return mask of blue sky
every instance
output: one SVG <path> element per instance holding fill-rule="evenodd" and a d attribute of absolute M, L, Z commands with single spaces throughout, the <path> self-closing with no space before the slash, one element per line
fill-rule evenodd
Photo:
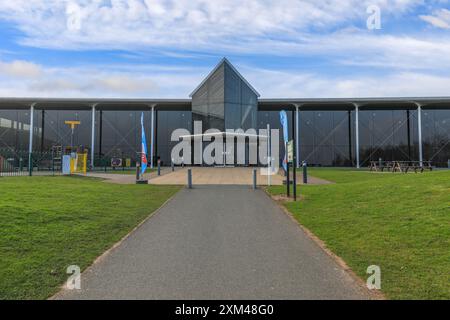
<path fill-rule="evenodd" d="M 222 57 L 226 56 L 265 98 L 413 96 L 450 96 L 450 0 L 281 0 L 277 1 L 235 0 L 198 1 L 194 0 L 57 0 L 0 0 L 0 96 L 79 97 L 186 98 Z M 375 11 L 366 11 L 371 6 L 380 10 L 381 18 L 381 29 L 369 30 L 366 23 Z"/>

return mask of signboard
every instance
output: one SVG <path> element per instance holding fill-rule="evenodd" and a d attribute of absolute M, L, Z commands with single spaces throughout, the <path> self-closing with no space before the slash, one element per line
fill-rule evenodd
<path fill-rule="evenodd" d="M 71 173 L 71 156 L 69 155 L 64 155 L 62 161 L 62 167 L 63 175 L 70 175 Z"/>
<path fill-rule="evenodd" d="M 127 164 L 125 166 L 127 167 L 131 167 L 131 159 L 129 158 L 127 158 L 125 162 Z"/>
<path fill-rule="evenodd" d="M 122 167 L 122 158 L 112 158 L 111 161 L 111 167 Z"/>
<path fill-rule="evenodd" d="M 287 145 L 287 154 L 288 162 L 293 162 L 294 158 L 294 141 L 292 140 L 290 140 Z"/>

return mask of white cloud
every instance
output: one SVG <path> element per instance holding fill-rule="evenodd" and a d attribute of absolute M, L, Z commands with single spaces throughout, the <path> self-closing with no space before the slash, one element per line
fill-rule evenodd
<path fill-rule="evenodd" d="M 390 15 L 401 15 L 415 9 L 424 0 L 281 0 L 277 1 L 243 0 L 116 0 L 112 1 L 56 0 L 17 0 L 0 2 L 0 18 L 14 22 L 23 33 L 20 43 L 31 46 L 69 50 L 118 49 L 137 52 L 143 49 L 158 49 L 165 54 L 174 55 L 192 51 L 220 55 L 235 54 L 285 56 L 314 55 L 323 57 L 338 64 L 404 69 L 432 69 L 450 67 L 450 35 L 410 34 L 391 34 L 383 32 L 372 32 L 364 28 L 367 17 L 366 7 L 370 4 L 379 5 L 382 10 L 383 24 Z M 445 22 L 448 17 L 449 10 L 436 10 L 432 18 Z M 441 0 L 432 0 L 428 3 L 442 3 Z"/>
<path fill-rule="evenodd" d="M 40 78 L 12 78 L 6 75 L 0 75 L 0 96 L 37 97 L 72 97 L 81 98 L 85 97 L 104 98 L 188 98 L 189 94 L 210 70 L 206 68 L 196 68 L 167 66 L 141 65 L 110 65 L 98 66 L 86 65 L 75 68 L 47 68 L 40 65 L 41 73 Z M 278 70 L 263 68 L 256 68 L 237 62 L 236 66 L 255 88 L 262 94 L 262 98 L 372 97 L 417 96 L 447 96 L 450 85 L 450 75 L 446 76 L 433 75 L 421 72 L 387 72 L 378 76 L 357 75 L 353 76 L 345 75 L 331 75 L 293 70 Z"/>
<path fill-rule="evenodd" d="M 437 28 L 446 29 L 450 29 L 450 10 L 445 9 L 442 9 L 434 11 L 432 15 L 421 15 L 420 18 L 433 26 Z"/>
<path fill-rule="evenodd" d="M 76 68 L 66 67 L 47 67 L 23 61 L 24 65 L 33 65 L 36 69 L 40 70 L 39 77 L 14 77 L 7 73 L 0 72 L 0 96 L 35 97 L 107 97 L 112 98 L 151 97 L 160 98 L 187 97 L 189 93 L 207 71 L 201 68 L 196 68 L 148 65 L 84 65 Z M 0 67 L 6 65 L 9 69 L 10 64 L 0 61 Z"/>
<path fill-rule="evenodd" d="M 422 0 L 281 0 L 274 1 L 246 0 L 113 0 L 109 1 L 57 0 L 17 0 L 0 2 L 0 17 L 15 22 L 24 33 L 23 44 L 52 48 L 120 48 L 165 47 L 186 49 L 225 48 L 238 44 L 244 47 L 250 42 L 255 44 L 264 39 L 281 39 L 292 42 L 300 41 L 308 31 L 326 32 L 344 24 L 349 25 L 356 23 L 364 25 L 367 18 L 366 8 L 370 5 L 379 5 L 382 9 L 383 15 L 400 14 L 420 4 Z"/>
<path fill-rule="evenodd" d="M 41 75 L 42 71 L 39 65 L 26 61 L 16 60 L 11 62 L 5 63 L 0 61 L 0 75 L 7 75 L 11 77 L 24 78 L 36 78 Z"/>
<path fill-rule="evenodd" d="M 324 70 L 309 72 L 290 70 L 285 72 L 243 66 L 249 79 L 265 97 L 308 97 L 448 95 L 449 79 L 442 70 L 450 70 L 450 35 L 426 33 L 393 34 L 363 30 L 367 16 L 366 9 L 369 4 L 380 5 L 384 24 L 386 17 L 411 13 L 424 0 L 217 0 L 92 0 L 16 0 L 12 1 L 0 1 L 0 19 L 12 22 L 22 33 L 21 44 L 38 47 L 69 50 L 120 49 L 125 51 L 124 56 L 137 55 L 148 49 L 158 49 L 165 55 L 194 59 L 199 56 L 198 52 L 205 54 L 224 55 L 236 53 L 244 56 L 262 54 L 273 56 L 300 57 L 320 57 L 334 66 L 374 68 L 381 75 L 379 79 L 366 69 L 366 76 L 330 75 Z M 25 61 L 0 62 L 0 96 L 122 97 L 186 98 L 209 69 L 160 65 L 86 65 L 75 68 L 49 68 Z M 420 18 L 441 28 L 445 28 L 449 22 L 449 10 L 441 9 Z M 427 4 L 436 3 L 444 4 L 443 0 L 429 0 Z"/>
<path fill-rule="evenodd" d="M 249 80 L 262 94 L 264 98 L 331 98 L 404 97 L 448 96 L 448 89 L 450 85 L 450 76 L 441 76 L 412 72 L 393 73 L 380 76 L 328 76 L 317 74 L 300 74 L 293 72 L 260 71 L 253 75 L 249 76 Z"/>

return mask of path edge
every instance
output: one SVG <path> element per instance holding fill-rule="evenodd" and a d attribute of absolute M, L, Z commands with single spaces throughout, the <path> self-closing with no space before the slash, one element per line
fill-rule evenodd
<path fill-rule="evenodd" d="M 357 285 L 359 285 L 363 292 L 372 300 L 388 300 L 384 294 L 379 290 L 369 290 L 366 285 L 362 278 L 357 275 L 348 265 L 345 260 L 340 257 L 327 247 L 326 243 L 317 236 L 309 229 L 299 222 L 294 216 L 284 205 L 285 200 L 281 200 L 270 194 L 267 188 L 263 188 L 265 194 L 304 232 L 309 239 L 310 239 L 324 252 L 355 281 Z"/>
<path fill-rule="evenodd" d="M 124 236 L 96 258 L 95 258 L 93 262 L 84 269 L 81 273 L 81 277 L 90 270 L 97 264 L 105 258 L 114 250 L 117 248 L 144 224 L 149 220 L 154 217 L 158 215 L 162 208 L 166 206 L 178 193 L 182 191 L 183 187 L 182 187 L 156 209 L 152 212 L 143 220 L 131 230 Z M 64 282 L 59 288 L 57 292 L 46 299 L 47 300 L 56 300 L 58 295 L 62 294 L 66 290 Z"/>

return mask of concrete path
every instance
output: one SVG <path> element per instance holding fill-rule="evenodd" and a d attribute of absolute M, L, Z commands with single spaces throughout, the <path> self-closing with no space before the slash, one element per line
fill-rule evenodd
<path fill-rule="evenodd" d="M 247 187 L 239 186 L 199 186 L 192 190 L 184 189 L 172 200 L 117 247 L 108 253 L 82 275 L 82 291 L 62 291 L 54 298 L 59 299 L 363 299 L 368 298 L 366 291 L 361 287 L 326 254 L 261 190 L 254 191 Z"/>
<path fill-rule="evenodd" d="M 193 183 L 200 185 L 252 185 L 253 181 L 253 168 L 249 167 L 227 167 L 223 168 L 215 167 L 192 167 Z M 146 173 L 144 178 L 149 180 L 149 184 L 164 185 L 187 185 L 187 167 L 183 168 L 177 167 L 173 173 L 171 168 L 163 167 L 161 170 L 161 176 L 157 176 L 157 172 Z M 134 184 L 136 179 L 134 174 L 117 174 L 96 172 L 86 174 L 89 176 L 105 179 L 106 182 L 121 184 Z M 257 172 L 257 184 L 263 186 L 268 184 L 267 176 L 262 175 L 258 167 Z M 310 176 L 308 178 L 308 184 L 314 185 L 319 184 L 326 184 L 330 183 L 329 181 Z M 271 185 L 282 185 L 284 178 L 281 174 L 271 176 Z M 298 184 L 302 184 L 302 176 L 300 171 L 297 176 Z"/>
<path fill-rule="evenodd" d="M 254 168 L 250 167 L 226 167 L 222 168 L 218 167 L 192 167 L 192 172 L 193 184 L 196 185 L 252 185 L 253 181 L 253 172 Z M 149 180 L 149 184 L 174 185 L 187 185 L 187 168 L 177 168 L 176 172 L 170 172 L 160 177 L 156 176 Z M 257 168 L 257 184 L 265 187 L 268 183 L 267 175 L 262 175 L 260 168 Z M 280 173 L 275 175 L 271 176 L 271 185 L 282 185 L 285 178 Z M 313 177 L 309 177 L 308 182 L 310 184 L 322 184 L 331 183 L 325 180 Z M 298 184 L 302 184 L 302 177 L 300 171 L 297 176 Z"/>
<path fill-rule="evenodd" d="M 136 174 L 131 173 L 129 174 L 114 173 L 96 172 L 89 172 L 86 176 L 91 177 L 105 179 L 105 182 L 120 184 L 136 184 Z M 158 177 L 157 172 L 153 171 L 154 172 L 149 172 L 144 175 L 144 179 L 149 180 Z M 161 177 L 170 172 L 171 174 L 171 168 L 163 167 L 165 168 L 161 168 Z"/>

